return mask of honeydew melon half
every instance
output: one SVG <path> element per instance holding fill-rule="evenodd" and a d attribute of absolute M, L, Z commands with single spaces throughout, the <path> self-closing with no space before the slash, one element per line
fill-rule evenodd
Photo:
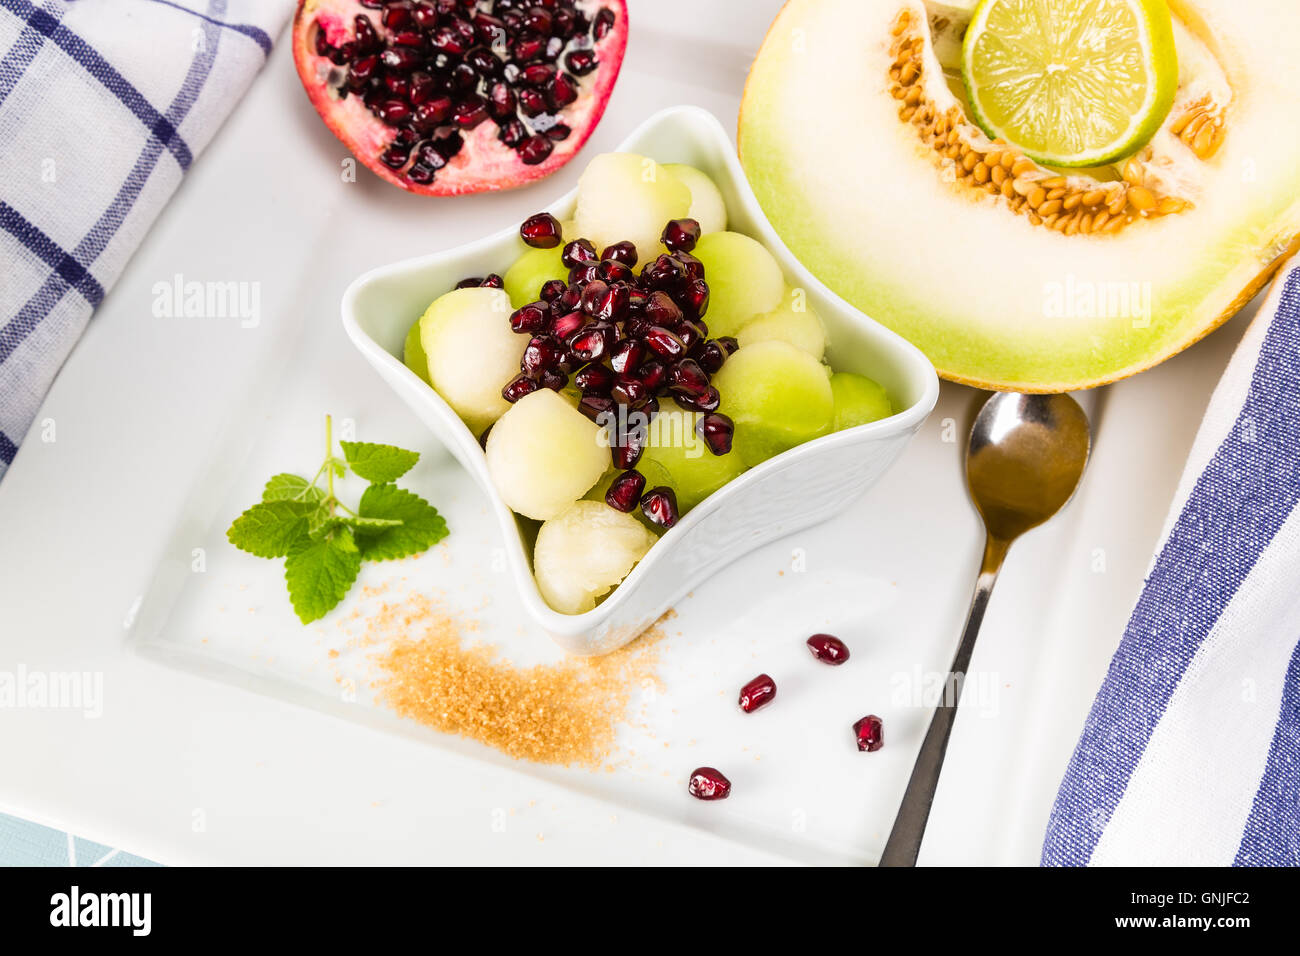
<path fill-rule="evenodd" d="M 741 110 L 738 142 L 743 166 L 766 214 L 794 254 L 833 290 L 919 346 L 947 379 L 995 389 L 1058 391 L 1101 385 L 1148 368 L 1187 347 L 1233 315 L 1300 243 L 1300 125 L 1293 120 L 1300 84 L 1300 5 L 1262 0 L 1179 0 L 1171 4 L 1180 70 L 1179 89 L 1168 118 L 1149 144 L 1117 166 L 1067 171 L 1044 169 L 984 137 L 935 59 L 925 7 L 915 0 L 789 0 L 774 22 L 750 73 Z"/>

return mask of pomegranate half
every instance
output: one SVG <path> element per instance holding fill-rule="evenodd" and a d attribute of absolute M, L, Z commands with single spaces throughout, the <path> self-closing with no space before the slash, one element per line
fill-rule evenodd
<path fill-rule="evenodd" d="M 427 195 L 454 195 L 513 188 L 545 177 L 569 161 L 584 144 L 600 120 L 619 73 L 627 42 L 627 0 L 300 0 L 293 27 L 293 53 L 297 70 L 312 103 L 329 128 L 359 160 L 383 179 L 410 191 Z"/>

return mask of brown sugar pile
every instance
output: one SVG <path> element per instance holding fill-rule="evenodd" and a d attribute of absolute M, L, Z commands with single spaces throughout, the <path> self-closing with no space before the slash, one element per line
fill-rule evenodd
<path fill-rule="evenodd" d="M 612 755 L 618 726 L 625 721 L 633 693 L 653 679 L 657 656 L 652 646 L 662 634 L 656 625 L 626 648 L 598 658 L 568 658 L 557 663 L 520 668 L 505 660 L 493 646 L 463 643 L 462 638 L 471 628 L 427 596 L 413 594 L 397 603 L 385 603 L 367 623 L 367 641 L 389 645 L 376 658 L 382 673 L 375 686 L 379 700 L 401 715 L 441 731 L 471 738 L 517 758 L 540 763 L 596 767 Z"/>

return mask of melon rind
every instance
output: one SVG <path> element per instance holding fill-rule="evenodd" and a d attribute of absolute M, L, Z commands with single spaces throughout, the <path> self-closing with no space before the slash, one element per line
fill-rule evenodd
<path fill-rule="evenodd" d="M 1300 84 L 1300 12 L 1293 5 L 1262 0 L 1203 0 L 1173 4 L 1174 13 L 1213 50 L 1233 84 L 1234 98 L 1224 145 L 1204 165 L 1203 190 L 1189 211 L 1136 224 L 1111 237 L 1068 237 L 1031 225 L 987 196 L 968 197 L 943 181 L 886 89 L 892 24 L 902 8 L 924 19 L 923 7 L 912 0 L 864 3 L 853 0 L 790 0 L 775 20 L 750 73 L 741 110 L 738 140 L 741 159 L 757 198 L 789 249 L 835 292 L 919 346 L 947 379 L 995 389 L 1050 392 L 1095 386 L 1131 375 L 1176 354 L 1230 317 L 1296 247 L 1300 229 L 1300 127 L 1290 121 Z M 828 90 L 852 91 L 854 122 Z"/>

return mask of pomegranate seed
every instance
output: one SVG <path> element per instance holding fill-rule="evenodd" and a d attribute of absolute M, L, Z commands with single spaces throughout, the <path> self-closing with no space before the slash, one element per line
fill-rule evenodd
<path fill-rule="evenodd" d="M 524 242 L 531 247 L 545 249 L 553 248 L 561 243 L 562 227 L 557 218 L 549 213 L 538 213 L 526 219 L 520 227 L 520 235 Z"/>
<path fill-rule="evenodd" d="M 688 793 L 698 799 L 708 801 L 724 799 L 729 796 L 731 789 L 731 782 L 717 769 L 710 767 L 699 767 L 690 774 L 688 785 Z"/>
<path fill-rule="evenodd" d="M 503 278 L 499 275 L 494 273 L 490 273 L 481 282 L 481 287 L 490 288 L 503 288 L 504 284 Z"/>
<path fill-rule="evenodd" d="M 678 397 L 695 398 L 704 396 L 710 387 L 708 376 L 694 359 L 685 358 L 672 367 L 669 378 L 669 387 Z"/>
<path fill-rule="evenodd" d="M 504 386 L 502 390 L 502 396 L 506 401 L 513 403 L 536 390 L 539 386 L 537 382 L 522 372 Z"/>
<path fill-rule="evenodd" d="M 595 315 L 601 301 L 610 288 L 607 283 L 599 279 L 593 279 L 586 284 L 582 292 L 581 301 L 581 309 L 589 315 Z"/>
<path fill-rule="evenodd" d="M 717 412 L 710 412 L 703 415 L 697 423 L 696 427 L 699 434 L 704 439 L 710 450 L 716 456 L 728 454 L 732 448 L 734 433 L 734 422 L 727 416 Z"/>
<path fill-rule="evenodd" d="M 862 752 L 873 752 L 879 750 L 883 745 L 883 731 L 881 718 L 874 715 L 868 715 L 853 724 L 858 750 Z"/>
<path fill-rule="evenodd" d="M 398 72 L 411 72 L 421 65 L 421 57 L 419 53 L 408 48 L 396 47 L 390 47 L 381 54 L 381 60 L 384 66 L 391 70 Z"/>
<path fill-rule="evenodd" d="M 433 28 L 436 24 L 438 16 L 438 12 L 428 3 L 414 3 L 411 10 L 412 16 L 418 26 L 422 29 L 428 30 Z"/>
<path fill-rule="evenodd" d="M 544 303 L 534 302 L 519 309 L 512 313 L 509 320 L 511 328 L 515 333 L 536 333 L 544 330 L 550 319 L 550 312 Z"/>
<path fill-rule="evenodd" d="M 546 89 L 549 104 L 556 110 L 560 110 L 574 102 L 578 97 L 578 92 L 575 80 L 563 73 L 557 73 Z"/>
<path fill-rule="evenodd" d="M 610 259 L 604 259 L 599 264 L 599 276 L 605 281 L 612 283 L 617 282 L 628 286 L 636 280 L 632 269 L 620 262 Z"/>
<path fill-rule="evenodd" d="M 611 390 L 611 396 L 616 403 L 635 409 L 643 406 L 651 397 L 648 389 L 640 380 L 627 376 L 619 376 Z"/>
<path fill-rule="evenodd" d="M 483 281 L 482 277 L 468 277 L 457 282 L 455 289 L 473 288 L 477 288 L 481 286 Z"/>
<path fill-rule="evenodd" d="M 537 165 L 544 161 L 551 153 L 553 149 L 553 142 L 545 135 L 536 134 L 524 140 L 517 149 L 521 161 L 528 165 Z"/>
<path fill-rule="evenodd" d="M 586 362 L 599 361 L 605 353 L 606 340 L 602 331 L 596 327 L 577 333 L 568 340 L 569 351 L 579 362 Z"/>
<path fill-rule="evenodd" d="M 644 308 L 646 318 L 655 324 L 670 327 L 675 325 L 682 320 L 683 316 L 681 311 L 668 294 L 662 291 L 654 291 L 648 296 Z"/>
<path fill-rule="evenodd" d="M 658 257 L 643 268 L 641 274 L 643 284 L 649 289 L 669 290 L 677 287 L 681 283 L 682 275 L 680 264 L 670 256 L 665 254 Z"/>
<path fill-rule="evenodd" d="M 723 349 L 727 356 L 734 354 L 739 348 L 737 340 L 733 337 L 729 336 L 723 336 L 715 340 Z"/>
<path fill-rule="evenodd" d="M 562 280 L 552 279 L 543 284 L 538 297 L 544 302 L 551 303 L 560 297 L 568 287 Z"/>
<path fill-rule="evenodd" d="M 427 101 L 416 108 L 414 121 L 417 128 L 426 133 L 430 133 L 438 126 L 447 121 L 451 114 L 453 107 L 451 97 L 441 96 Z"/>
<path fill-rule="evenodd" d="M 615 467 L 621 470 L 632 469 L 640 459 L 645 450 L 646 430 L 641 427 L 632 427 L 624 431 L 611 446 L 612 461 Z"/>
<path fill-rule="evenodd" d="M 411 117 L 411 108 L 406 102 L 398 100 L 391 100 L 380 104 L 375 113 L 384 123 L 395 126 L 404 122 Z"/>
<path fill-rule="evenodd" d="M 602 417 L 612 415 L 615 405 L 611 398 L 593 395 L 583 396 L 579 402 L 578 409 L 591 420 L 599 424 Z"/>
<path fill-rule="evenodd" d="M 602 261 L 615 261 L 629 267 L 635 266 L 637 259 L 637 251 L 635 246 L 632 242 L 624 240 L 609 245 L 602 251 L 600 257 Z"/>
<path fill-rule="evenodd" d="M 394 33 L 390 38 L 393 45 L 418 49 L 425 47 L 424 35 L 417 31 L 412 30 L 408 31 L 399 31 Z"/>
<path fill-rule="evenodd" d="M 570 52 L 565 58 L 565 66 L 572 73 L 578 76 L 585 76 L 595 69 L 597 61 L 593 53 L 589 50 L 580 49 Z"/>
<path fill-rule="evenodd" d="M 679 514 L 675 493 L 671 488 L 664 486 L 658 486 L 644 495 L 641 500 L 641 508 L 646 517 L 655 524 L 666 529 L 673 527 L 678 522 Z"/>
<path fill-rule="evenodd" d="M 627 286 L 620 283 L 607 286 L 606 291 L 595 301 L 595 310 L 592 314 L 597 318 L 607 322 L 619 321 L 627 312 L 629 299 Z"/>
<path fill-rule="evenodd" d="M 568 383 L 568 375 L 563 371 L 559 369 L 544 369 L 540 375 L 540 382 L 542 386 L 557 392 L 561 391 Z"/>
<path fill-rule="evenodd" d="M 571 269 L 587 264 L 599 261 L 594 245 L 584 237 L 565 244 L 560 258 L 564 266 Z"/>
<path fill-rule="evenodd" d="M 399 170 L 406 164 L 409 159 L 409 150 L 395 144 L 387 148 L 381 155 L 381 161 L 389 167 L 395 170 Z"/>
<path fill-rule="evenodd" d="M 686 251 L 677 251 L 672 254 L 672 258 L 679 263 L 683 274 L 688 281 L 701 281 L 705 279 L 703 263 L 698 259 Z"/>
<path fill-rule="evenodd" d="M 591 364 L 578 371 L 574 377 L 574 384 L 585 394 L 607 394 L 614 384 L 614 373 L 606 366 L 602 364 Z"/>
<path fill-rule="evenodd" d="M 383 43 L 369 18 L 364 15 L 355 15 L 354 20 L 354 41 L 358 51 L 364 53 L 373 51 L 382 47 Z"/>
<path fill-rule="evenodd" d="M 522 122 L 516 119 L 507 121 L 500 129 L 498 137 L 505 145 L 511 148 L 517 147 L 528 135 L 528 131 Z"/>
<path fill-rule="evenodd" d="M 628 470 L 615 478 L 606 493 L 605 500 L 610 507 L 625 513 L 630 513 L 637 507 L 645 484 L 645 477 L 636 470 Z"/>
<path fill-rule="evenodd" d="M 652 326 L 643 336 L 646 345 L 651 351 L 660 356 L 669 359 L 678 359 L 686 353 L 686 348 L 683 342 L 675 333 L 661 326 Z"/>
<path fill-rule="evenodd" d="M 721 404 L 720 394 L 716 388 L 708 387 L 702 394 L 696 396 L 676 395 L 676 401 L 685 408 L 703 412 L 714 412 Z"/>
<path fill-rule="evenodd" d="M 642 365 L 632 374 L 652 392 L 659 390 L 667 378 L 667 367 L 660 361 L 651 361 Z"/>
<path fill-rule="evenodd" d="M 602 8 L 596 16 L 593 27 L 593 38 L 598 41 L 603 39 L 610 31 L 613 27 L 616 21 L 616 14 L 610 8 Z"/>
<path fill-rule="evenodd" d="M 675 326 L 676 333 L 689 353 L 693 351 L 704 341 L 704 334 L 697 324 L 684 319 Z"/>
<path fill-rule="evenodd" d="M 562 350 L 557 342 L 548 336 L 534 336 L 526 347 L 521 360 L 521 371 L 530 374 L 535 374 L 544 370 L 558 367 L 563 354 Z"/>
<path fill-rule="evenodd" d="M 625 340 L 617 345 L 611 354 L 610 365 L 617 374 L 628 374 L 638 368 L 645 359 L 645 348 L 640 342 Z"/>
<path fill-rule="evenodd" d="M 776 694 L 776 685 L 773 679 L 763 672 L 742 687 L 739 697 L 739 705 L 744 712 L 751 713 L 771 702 Z"/>
<path fill-rule="evenodd" d="M 489 114 L 485 104 L 481 97 L 473 96 L 457 105 L 453 113 L 453 120 L 460 127 L 467 130 L 475 128 L 489 118 Z"/>
<path fill-rule="evenodd" d="M 680 292 L 677 300 L 683 309 L 685 315 L 692 320 L 698 320 L 706 314 L 709 302 L 709 290 L 706 282 L 702 279 L 696 279 L 686 283 Z"/>
<path fill-rule="evenodd" d="M 533 6 L 524 11 L 522 20 L 523 26 L 536 32 L 545 35 L 550 34 L 552 27 L 552 12 L 541 6 Z"/>
<path fill-rule="evenodd" d="M 566 340 L 575 334 L 586 323 L 587 319 L 581 312 L 574 311 L 556 318 L 553 329 L 554 334 L 561 340 Z"/>
<path fill-rule="evenodd" d="M 398 30 L 414 22 L 410 9 L 398 4 L 389 4 L 385 9 L 381 18 L 384 25 L 391 30 Z"/>
<path fill-rule="evenodd" d="M 544 96 L 539 91 L 528 89 L 517 90 L 517 98 L 520 111 L 527 117 L 535 117 L 545 112 L 548 105 Z"/>
<path fill-rule="evenodd" d="M 714 341 L 709 341 L 704 344 L 697 357 L 697 361 L 707 374 L 713 375 L 721 368 L 727 358 L 727 354 L 721 345 Z"/>
<path fill-rule="evenodd" d="M 407 96 L 412 104 L 417 107 L 435 97 L 438 92 L 433 77 L 423 72 L 416 72 L 411 74 L 409 80 L 400 76 L 386 76 L 385 81 L 391 91 L 396 95 Z"/>
<path fill-rule="evenodd" d="M 849 649 L 840 639 L 828 634 L 819 633 L 811 636 L 806 643 L 814 657 L 821 662 L 832 665 L 839 665 L 845 662 L 850 656 Z"/>
<path fill-rule="evenodd" d="M 488 95 L 489 110 L 493 118 L 497 120 L 514 120 L 518 100 L 508 84 L 499 80 L 490 87 Z"/>
<path fill-rule="evenodd" d="M 690 252 L 695 246 L 701 234 L 701 229 L 698 221 L 689 218 L 672 220 L 666 225 L 661 235 L 661 241 L 669 250 L 676 251 Z"/>

